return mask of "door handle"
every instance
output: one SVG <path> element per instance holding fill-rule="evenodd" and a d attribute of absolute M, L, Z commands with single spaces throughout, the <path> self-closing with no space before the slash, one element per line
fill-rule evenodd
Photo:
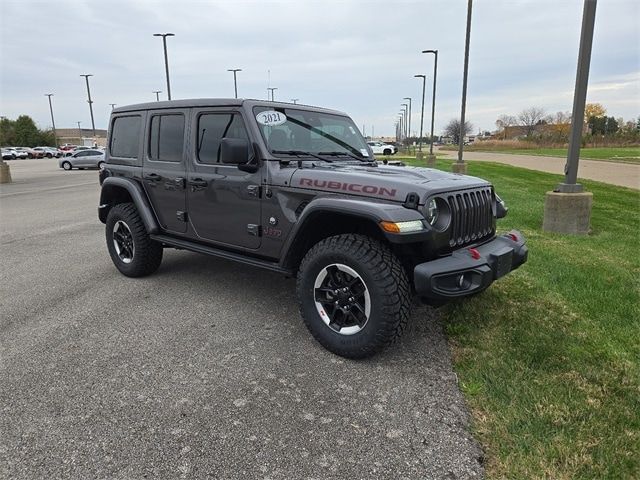
<path fill-rule="evenodd" d="M 160 175 L 153 173 L 149 174 L 144 175 L 144 179 L 152 181 L 158 181 L 162 178 Z"/>
<path fill-rule="evenodd" d="M 193 187 L 206 187 L 208 183 L 208 182 L 200 178 L 196 178 L 189 181 L 188 184 Z"/>

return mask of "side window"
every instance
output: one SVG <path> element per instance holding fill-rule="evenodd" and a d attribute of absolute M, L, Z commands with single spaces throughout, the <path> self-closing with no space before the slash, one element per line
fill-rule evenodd
<path fill-rule="evenodd" d="M 157 115 L 152 117 L 150 130 L 149 145 L 149 155 L 150 159 L 163 161 L 178 162 L 182 161 L 184 141 L 184 116 L 180 114 L 172 114 L 170 115 Z"/>
<path fill-rule="evenodd" d="M 141 116 L 127 116 L 125 117 L 117 117 L 114 121 L 112 129 L 110 147 L 110 154 L 114 157 L 137 158 L 138 154 L 139 138 L 141 126 Z"/>
<path fill-rule="evenodd" d="M 216 113 L 214 114 L 202 114 L 198 119 L 197 156 L 199 162 L 205 164 L 215 164 L 220 162 L 220 145 L 222 138 L 237 138 L 248 139 L 247 132 L 240 114 L 228 113 Z"/>

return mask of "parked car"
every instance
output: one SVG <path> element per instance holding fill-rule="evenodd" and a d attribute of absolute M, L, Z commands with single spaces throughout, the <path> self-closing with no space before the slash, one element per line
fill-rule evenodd
<path fill-rule="evenodd" d="M 18 152 L 21 158 L 41 158 L 42 154 L 28 147 L 15 147 L 14 150 Z M 25 156 L 23 157 L 23 155 L 27 155 Z"/>
<path fill-rule="evenodd" d="M 59 167 L 65 170 L 70 170 L 73 168 L 77 168 L 81 169 L 86 168 L 102 168 L 105 160 L 105 153 L 102 151 L 94 149 L 86 149 L 73 153 L 71 156 L 60 158 L 58 162 L 59 163 Z"/>
<path fill-rule="evenodd" d="M 2 160 L 13 160 L 17 158 L 15 151 L 11 149 L 7 148 L 2 148 L 1 151 L 2 156 Z"/>
<path fill-rule="evenodd" d="M 397 147 L 381 142 L 371 141 L 373 142 L 367 142 L 371 148 L 374 154 L 392 155 L 397 153 Z"/>
<path fill-rule="evenodd" d="M 43 157 L 51 158 L 54 157 L 58 158 L 62 156 L 62 152 L 56 148 L 52 147 L 45 146 L 43 147 L 34 147 L 33 150 L 41 153 Z"/>
<path fill-rule="evenodd" d="M 11 151 L 15 157 L 15 158 L 24 159 L 28 158 L 28 154 L 26 151 L 18 150 L 18 148 L 14 147 L 8 147 L 7 149 Z"/>
<path fill-rule="evenodd" d="M 75 153 L 80 151 L 84 151 L 92 149 L 91 147 L 81 146 L 75 146 L 74 148 L 65 152 L 65 156 L 71 156 Z"/>

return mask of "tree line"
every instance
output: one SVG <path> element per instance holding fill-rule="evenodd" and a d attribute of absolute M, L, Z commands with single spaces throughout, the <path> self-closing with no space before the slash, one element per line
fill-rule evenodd
<path fill-rule="evenodd" d="M 32 118 L 26 115 L 21 115 L 15 120 L 11 120 L 3 117 L 0 121 L 0 146 L 7 146 L 33 147 L 38 146 L 56 146 L 56 138 L 52 129 L 40 130 L 36 125 Z"/>

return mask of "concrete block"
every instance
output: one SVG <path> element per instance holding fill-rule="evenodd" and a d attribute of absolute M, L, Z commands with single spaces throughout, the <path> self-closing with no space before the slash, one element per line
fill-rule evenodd
<path fill-rule="evenodd" d="M 590 227 L 590 217 L 593 199 L 593 195 L 591 192 L 569 193 L 563 193 L 550 191 L 546 193 L 545 198 L 543 225 L 543 230 L 551 232 L 584 235 L 589 233 Z"/>
<path fill-rule="evenodd" d="M 419 152 L 416 153 L 416 157 L 417 161 L 422 161 L 424 158 L 424 153 L 419 151 Z"/>
<path fill-rule="evenodd" d="M 436 156 L 432 154 L 428 154 L 430 155 L 427 155 L 427 159 L 426 164 L 427 162 L 427 167 L 431 168 L 435 168 L 436 158 Z"/>
<path fill-rule="evenodd" d="M 0 183 L 11 183 L 12 181 L 9 165 L 3 162 L 1 163 L 0 164 Z"/>
<path fill-rule="evenodd" d="M 467 174 L 467 164 L 463 162 L 463 163 L 454 162 L 452 166 L 452 172 L 455 173 L 463 174 Z"/>

